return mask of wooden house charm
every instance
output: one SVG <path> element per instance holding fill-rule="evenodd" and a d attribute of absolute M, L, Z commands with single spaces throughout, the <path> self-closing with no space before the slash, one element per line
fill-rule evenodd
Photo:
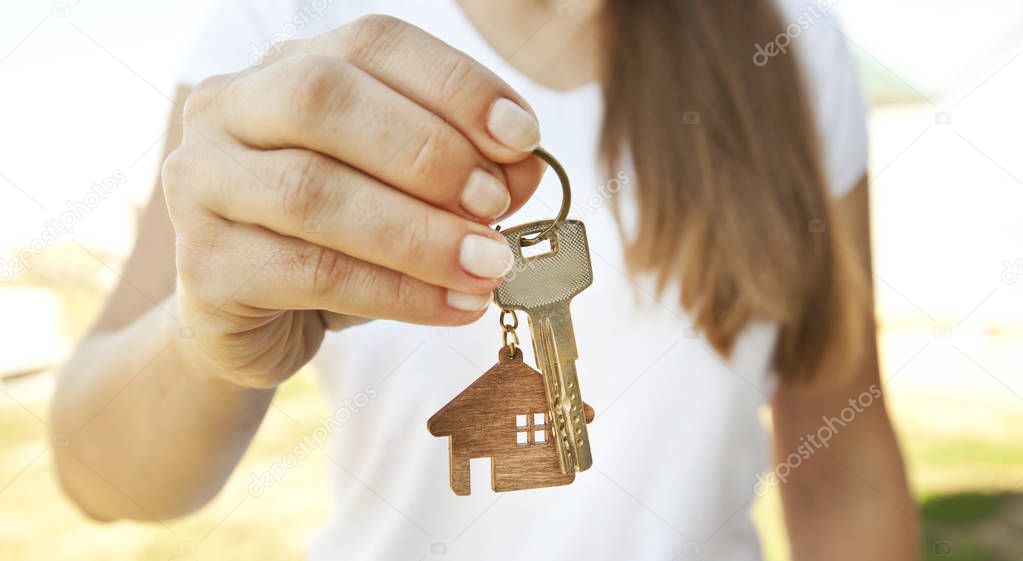
<path fill-rule="evenodd" d="M 522 362 L 521 349 L 510 358 L 507 347 L 499 352 L 499 363 L 486 372 L 430 418 L 427 425 L 431 435 L 449 438 L 450 484 L 456 495 L 470 495 L 470 458 L 491 458 L 491 484 L 494 491 L 501 492 L 569 484 L 575 479 L 575 473 L 563 474 L 561 470 L 541 374 Z M 595 411 L 584 403 L 586 423 L 592 421 Z"/>

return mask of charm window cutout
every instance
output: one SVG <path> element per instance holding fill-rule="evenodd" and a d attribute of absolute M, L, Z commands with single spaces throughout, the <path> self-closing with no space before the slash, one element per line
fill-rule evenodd
<path fill-rule="evenodd" d="M 534 414 L 524 415 L 519 414 L 515 415 L 516 429 L 516 444 L 520 446 L 533 445 L 542 445 L 547 444 L 546 431 L 546 413 L 532 413 Z"/>

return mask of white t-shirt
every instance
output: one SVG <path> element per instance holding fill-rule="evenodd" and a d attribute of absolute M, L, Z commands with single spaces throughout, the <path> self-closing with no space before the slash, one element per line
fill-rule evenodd
<path fill-rule="evenodd" d="M 426 420 L 494 363 L 501 344 L 496 308 L 472 326 L 435 328 L 379 321 L 329 335 L 314 362 L 333 408 L 329 465 L 336 501 L 333 515 L 308 549 L 308 559 L 357 561 L 443 559 L 459 560 L 590 559 L 700 559 L 748 561 L 760 559 L 759 541 L 749 516 L 757 474 L 768 467 L 768 445 L 758 414 L 775 389 L 769 361 L 778 329 L 772 324 L 752 323 L 741 335 L 730 358 L 718 356 L 677 303 L 676 293 L 657 297 L 650 279 L 626 277 L 624 251 L 606 193 L 619 187 L 601 174 L 596 157 L 603 102 L 596 83 L 563 93 L 537 85 L 503 60 L 475 29 L 454 0 L 314 0 L 228 0 L 216 9 L 183 68 L 183 82 L 190 85 L 211 74 L 237 71 L 255 61 L 269 41 L 318 35 L 367 13 L 388 13 L 415 24 L 490 67 L 528 100 L 539 117 L 544 145 L 567 167 L 573 182 L 574 215 L 587 224 L 594 274 L 594 284 L 572 302 L 579 357 L 577 365 L 584 398 L 598 413 L 589 430 L 595 464 L 568 486 L 495 495 L 490 489 L 488 460 L 472 461 L 472 495 L 457 497 L 449 487 L 447 438 L 435 438 L 426 431 Z M 791 44 L 803 66 L 832 194 L 839 198 L 864 175 L 867 155 L 864 109 L 852 61 L 832 21 L 814 21 Z M 560 203 L 560 185 L 549 173 L 534 198 L 507 225 L 548 217 Z M 797 21 L 804 0 L 779 0 L 784 21 Z M 620 196 L 629 198 L 636 185 L 622 181 Z M 526 361 L 534 360 L 527 342 Z M 519 333 L 528 340 L 525 323 Z"/>

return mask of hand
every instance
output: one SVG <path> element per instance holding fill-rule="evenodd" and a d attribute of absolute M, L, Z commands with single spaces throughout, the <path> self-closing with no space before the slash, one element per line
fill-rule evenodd
<path fill-rule="evenodd" d="M 183 142 L 165 161 L 161 177 L 176 236 L 179 305 L 183 323 L 192 328 L 201 368 L 230 372 L 229 381 L 263 389 L 279 384 L 306 363 L 318 350 L 326 327 L 340 327 L 369 317 L 439 325 L 465 324 L 480 318 L 513 258 L 502 237 L 485 226 L 521 205 L 537 186 L 544 164 L 527 154 L 540 141 L 537 122 L 523 99 L 483 66 L 414 26 L 385 16 L 370 16 L 309 40 L 286 43 L 279 55 L 239 74 L 213 77 L 199 84 L 186 103 Z"/>

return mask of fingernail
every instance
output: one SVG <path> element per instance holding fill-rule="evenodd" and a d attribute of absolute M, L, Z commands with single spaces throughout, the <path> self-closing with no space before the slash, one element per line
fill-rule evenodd
<path fill-rule="evenodd" d="M 469 234 L 463 240 L 460 252 L 460 264 L 466 272 L 479 277 L 488 278 L 500 278 L 512 268 L 514 258 L 511 251 L 506 242 L 475 234 Z"/>
<path fill-rule="evenodd" d="M 447 302 L 450 307 L 460 310 L 470 312 L 476 312 L 484 309 L 489 305 L 491 298 L 491 294 L 481 295 L 465 293 L 453 290 L 448 290 L 447 295 Z"/>
<path fill-rule="evenodd" d="M 461 195 L 460 202 L 463 208 L 475 216 L 486 219 L 498 217 L 508 209 L 511 201 L 509 193 L 500 180 L 488 172 L 481 169 L 475 169 L 470 175 Z"/>
<path fill-rule="evenodd" d="M 510 99 L 500 98 L 492 106 L 489 113 L 487 126 L 491 134 L 500 142 L 510 148 L 526 152 L 534 149 L 539 145 L 540 139 L 539 125 L 535 117 Z"/>

